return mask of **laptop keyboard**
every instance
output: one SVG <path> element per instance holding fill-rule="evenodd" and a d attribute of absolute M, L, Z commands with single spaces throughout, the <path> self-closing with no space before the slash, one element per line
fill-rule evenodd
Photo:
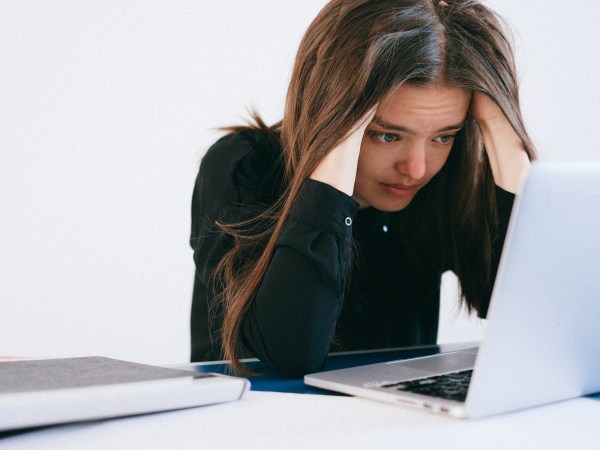
<path fill-rule="evenodd" d="M 383 385 L 380 387 L 399 390 L 451 400 L 462 402 L 465 401 L 472 372 L 471 370 L 464 371 L 401 382 Z"/>

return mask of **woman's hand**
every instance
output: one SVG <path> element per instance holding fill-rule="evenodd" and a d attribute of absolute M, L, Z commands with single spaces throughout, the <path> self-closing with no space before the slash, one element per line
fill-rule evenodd
<path fill-rule="evenodd" d="M 376 106 L 366 113 L 355 126 L 347 138 L 330 151 L 318 165 L 309 178 L 326 183 L 350 196 L 353 194 L 359 155 L 362 141 L 365 130 L 372 120 L 376 110 Z"/>
<path fill-rule="evenodd" d="M 505 190 L 517 194 L 520 190 L 522 179 L 529 167 L 530 162 L 522 142 L 498 105 L 488 96 L 480 92 L 473 92 L 470 110 L 473 117 L 476 121 L 482 134 L 485 147 L 490 162 L 495 184 Z"/>

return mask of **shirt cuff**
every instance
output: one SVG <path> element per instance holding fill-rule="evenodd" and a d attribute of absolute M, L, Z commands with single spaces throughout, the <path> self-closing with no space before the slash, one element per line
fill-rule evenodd
<path fill-rule="evenodd" d="M 500 222 L 508 224 L 511 214 L 515 198 L 515 194 L 507 191 L 496 185 L 495 184 L 496 201 Z"/>
<path fill-rule="evenodd" d="M 290 212 L 290 217 L 298 221 L 318 227 L 346 239 L 351 239 L 351 227 L 354 216 L 359 208 L 359 204 L 350 196 L 325 183 L 310 179 L 307 179 L 303 184 L 294 203 Z"/>

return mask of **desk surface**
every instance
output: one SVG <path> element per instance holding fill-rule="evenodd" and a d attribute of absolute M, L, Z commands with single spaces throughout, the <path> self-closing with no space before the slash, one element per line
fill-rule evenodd
<path fill-rule="evenodd" d="M 242 400 L 218 405 L 141 416 L 52 427 L 7 437 L 0 439 L 0 449 L 62 449 L 66 448 L 111 449 L 139 448 L 152 449 L 242 448 L 247 449 L 282 448 L 290 449 L 321 448 L 361 449 L 368 448 L 421 448 L 552 449 L 559 448 L 596 449 L 600 440 L 600 401 L 589 398 L 582 398 L 479 420 L 458 420 L 420 410 L 354 397 L 289 393 L 297 389 L 299 380 L 279 378 L 255 377 L 253 389 Z M 328 369 L 345 366 L 365 357 L 373 362 L 396 351 L 408 358 L 415 349 L 400 349 L 376 354 L 340 355 L 330 358 Z M 180 366 L 202 371 L 215 369 L 215 364 L 188 364 Z M 429 347 L 426 352 L 451 351 L 455 346 Z M 267 392 L 268 388 L 281 392 Z"/>
<path fill-rule="evenodd" d="M 267 449 L 274 448 L 299 449 L 316 448 L 365 449 L 369 448 L 386 449 L 413 448 L 442 449 L 597 449 L 600 441 L 600 402 L 589 399 L 578 399 L 476 421 L 458 420 L 420 410 L 352 397 L 250 391 L 241 401 L 185 410 L 118 419 L 54 427 L 1 439 L 0 448 L 13 450 L 39 448 L 44 450 L 63 449 L 190 449 L 207 448 L 230 449 Z"/>

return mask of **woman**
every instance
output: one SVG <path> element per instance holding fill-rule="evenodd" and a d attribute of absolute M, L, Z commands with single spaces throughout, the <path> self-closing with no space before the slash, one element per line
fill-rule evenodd
<path fill-rule="evenodd" d="M 211 147 L 202 161 L 193 196 L 191 243 L 197 268 L 192 311 L 192 361 L 229 358 L 235 371 L 245 371 L 238 358 L 254 355 L 286 375 L 298 376 L 321 369 L 329 351 L 435 344 L 437 336 L 441 274 L 448 269 L 458 274 L 463 302 L 483 318 L 486 313 L 512 205 L 521 177 L 536 154 L 522 122 L 513 54 L 496 15 L 474 0 L 332 0 L 319 14 L 306 33 L 298 51 L 282 122 L 269 128 L 257 117 L 254 126 L 238 127 Z"/>

